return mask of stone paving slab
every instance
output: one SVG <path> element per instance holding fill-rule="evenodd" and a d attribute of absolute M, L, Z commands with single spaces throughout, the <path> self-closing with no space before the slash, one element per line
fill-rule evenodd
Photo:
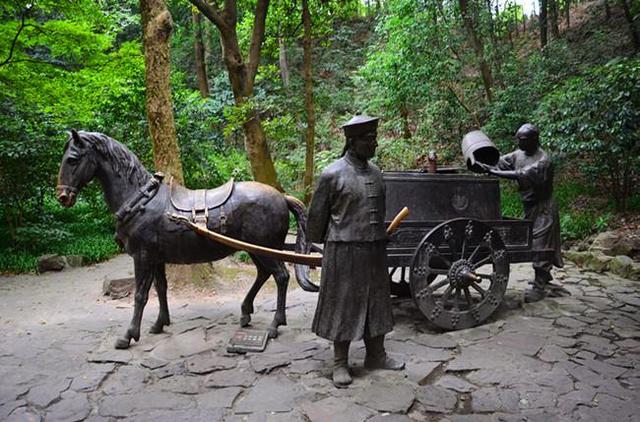
<path fill-rule="evenodd" d="M 164 421 L 222 421 L 237 422 L 334 421 L 404 422 L 409 421 L 640 421 L 640 284 L 619 277 L 583 272 L 570 264 L 556 275 L 574 295 L 523 305 L 522 292 L 531 273 L 530 265 L 512 265 L 509 288 L 502 306 L 480 327 L 444 333 L 427 322 L 410 300 L 394 299 L 395 330 L 387 338 L 387 351 L 407 363 L 405 371 L 368 371 L 363 367 L 364 349 L 361 342 L 355 342 L 350 355 L 355 382 L 347 389 L 336 389 L 330 381 L 332 352 L 330 342 L 318 338 L 309 331 L 317 297 L 290 286 L 287 311 L 288 325 L 280 328 L 280 337 L 270 341 L 264 353 L 228 354 L 225 346 L 237 328 L 241 295 L 199 297 L 170 294 L 169 303 L 173 323 L 163 334 L 151 335 L 146 332 L 158 313 L 158 305 L 152 296 L 144 314 L 142 338 L 127 351 L 113 350 L 113 344 L 127 326 L 132 313 L 131 298 L 112 300 L 101 296 L 101 283 L 106 274 L 128 277 L 132 269 L 130 258 L 120 256 L 106 263 L 39 276 L 0 277 L 0 334 L 0 421 L 113 421 L 117 420 Z M 252 328 L 266 329 L 273 315 L 275 299 L 273 287 L 258 294 Z"/>

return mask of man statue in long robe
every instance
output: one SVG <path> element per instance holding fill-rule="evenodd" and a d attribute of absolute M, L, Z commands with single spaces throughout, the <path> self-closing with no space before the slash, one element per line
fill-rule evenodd
<path fill-rule="evenodd" d="M 385 206 L 385 188 L 380 170 L 368 160 L 375 155 L 378 119 L 366 116 L 355 116 L 342 127 L 346 137 L 346 145 L 342 157 L 327 167 L 321 174 L 309 209 L 308 232 L 311 242 L 324 243 L 320 292 L 311 330 L 319 336 L 334 342 L 333 382 L 336 387 L 344 387 L 352 382 L 348 364 L 348 355 L 350 342 L 364 339 L 366 349 L 365 368 L 401 370 L 405 365 L 387 356 L 384 347 L 384 336 L 394 328 L 390 297 L 390 287 L 386 256 L 387 237 L 384 226 Z"/>
<path fill-rule="evenodd" d="M 551 283 L 552 278 L 551 271 L 553 266 L 562 267 L 560 228 L 558 208 L 553 197 L 553 188 L 554 168 L 549 156 L 539 146 L 539 130 L 533 125 L 528 123 L 521 126 L 516 133 L 519 149 L 501 157 L 496 169 L 482 164 L 480 165 L 490 174 L 517 181 L 526 219 L 533 220 L 533 240 L 532 245 L 534 250 L 551 249 L 555 252 L 550 259 L 539 259 L 533 262 L 535 276 L 530 288 L 525 292 L 525 302 L 536 302 L 548 295 L 555 296 L 569 294 L 564 288 Z"/>

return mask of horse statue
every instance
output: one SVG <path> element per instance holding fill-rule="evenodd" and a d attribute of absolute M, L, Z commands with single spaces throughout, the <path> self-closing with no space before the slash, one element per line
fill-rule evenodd
<path fill-rule="evenodd" d="M 149 333 L 161 333 L 170 322 L 167 300 L 167 285 L 165 264 L 192 264 L 219 260 L 233 253 L 234 249 L 201 237 L 192 230 L 170 218 L 169 214 L 187 216 L 204 228 L 250 243 L 276 249 L 282 249 L 288 229 L 289 211 L 293 213 L 297 222 L 296 252 L 307 253 L 311 245 L 305 240 L 306 216 L 304 205 L 295 198 L 282 194 L 270 186 L 255 182 L 229 182 L 219 188 L 208 190 L 190 190 L 183 187 L 162 183 L 162 174 L 153 175 L 146 170 L 135 155 L 125 146 L 104 134 L 72 130 L 66 145 L 60 168 L 56 190 L 58 200 L 63 207 L 72 207 L 81 189 L 95 177 L 101 183 L 108 208 L 117 217 L 116 240 L 134 260 L 135 280 L 135 302 L 132 320 L 123 337 L 115 342 L 116 349 L 127 349 L 132 340 L 139 342 L 142 316 L 152 282 L 156 288 L 159 304 L 159 314 Z M 277 287 L 277 308 L 268 332 L 271 337 L 277 336 L 279 325 L 286 325 L 285 305 L 289 274 L 281 260 L 249 253 L 257 269 L 257 278 L 241 304 L 241 326 L 250 325 L 254 297 L 270 276 L 274 277 Z M 318 287 L 310 281 L 308 267 L 296 264 L 295 271 L 299 285 L 306 291 L 317 291 Z"/>

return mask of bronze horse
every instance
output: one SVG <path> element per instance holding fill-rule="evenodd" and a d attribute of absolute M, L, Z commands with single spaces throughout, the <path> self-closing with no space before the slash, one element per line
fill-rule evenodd
<path fill-rule="evenodd" d="M 116 228 L 116 239 L 133 259 L 136 283 L 134 312 L 130 325 L 123 337 L 116 340 L 115 347 L 124 349 L 129 347 L 131 339 L 139 342 L 141 321 L 151 284 L 155 286 L 159 302 L 159 315 L 149 332 L 159 334 L 170 321 L 167 300 L 167 284 L 165 269 L 166 263 L 185 264 L 208 262 L 221 259 L 236 251 L 228 247 L 203 238 L 190 229 L 170 219 L 168 213 L 188 214 L 176 206 L 170 187 L 156 179 L 142 165 L 134 154 L 125 146 L 104 134 L 80 131 L 71 131 L 62 160 L 58 177 L 57 196 L 59 202 L 66 207 L 72 207 L 80 190 L 96 176 L 102 186 L 108 209 L 118 217 Z M 295 198 L 284 195 L 268 185 L 254 182 L 241 182 L 228 185 L 227 196 L 223 195 L 224 206 L 211 210 L 218 218 L 210 218 L 206 224 L 211 231 L 223 228 L 226 235 L 247 242 L 282 250 L 288 228 L 289 210 L 295 215 L 298 227 L 296 251 L 307 253 L 309 246 L 304 236 L 306 229 L 306 214 L 303 204 Z M 249 254 L 257 269 L 257 278 L 241 304 L 241 327 L 250 324 L 254 298 L 267 279 L 273 274 L 277 287 L 277 308 L 268 332 L 272 336 L 277 336 L 277 326 L 286 325 L 285 306 L 289 274 L 283 262 L 270 258 Z M 295 266 L 296 277 L 303 290 L 318 291 L 317 286 L 308 279 L 308 267 Z M 205 191 L 191 191 L 180 187 L 179 191 L 183 196 Z M 214 197 L 219 190 L 206 191 Z"/>

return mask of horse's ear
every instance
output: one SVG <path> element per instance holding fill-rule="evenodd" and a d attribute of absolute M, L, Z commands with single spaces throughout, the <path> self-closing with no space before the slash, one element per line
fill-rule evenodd
<path fill-rule="evenodd" d="M 73 143 L 73 145 L 77 147 L 78 148 L 83 148 L 87 145 L 86 144 L 81 138 L 77 131 L 75 129 L 71 129 L 71 135 Z"/>

